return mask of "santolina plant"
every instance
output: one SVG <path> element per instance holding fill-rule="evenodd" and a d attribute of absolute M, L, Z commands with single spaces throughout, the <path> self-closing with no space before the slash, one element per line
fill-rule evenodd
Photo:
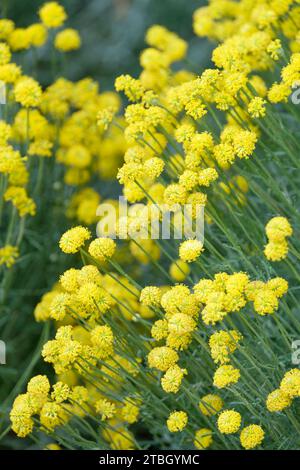
<path fill-rule="evenodd" d="M 42 358 L 54 368 L 49 377 L 41 373 L 31 378 L 21 394 L 16 397 L 10 412 L 11 428 L 20 437 L 32 437 L 42 448 L 46 439 L 52 448 L 81 449 L 144 449 L 150 447 L 165 449 L 299 449 L 299 422 L 300 370 L 292 364 L 292 344 L 300 335 L 298 298 L 299 282 L 299 143 L 295 136 L 299 120 L 299 109 L 289 99 L 300 74 L 300 7 L 296 1 L 218 1 L 214 0 L 194 13 L 194 33 L 218 42 L 212 54 L 212 68 L 200 72 L 201 64 L 193 64 L 193 71 L 178 65 L 185 62 L 189 44 L 159 24 L 152 26 L 146 33 L 147 48 L 140 55 L 141 75 L 135 78 L 125 74 L 117 78 L 114 87 L 127 98 L 122 111 L 115 94 L 102 101 L 92 96 L 88 107 L 85 90 L 80 99 L 79 111 L 69 115 L 71 106 L 65 111 L 67 123 L 58 123 L 62 139 L 56 153 L 58 161 L 67 166 L 71 184 L 87 183 L 86 177 L 94 170 L 97 153 L 86 148 L 72 148 L 77 135 L 85 136 L 91 128 L 101 135 L 101 144 L 116 132 L 124 146 L 116 175 L 130 208 L 124 217 L 116 199 L 108 202 L 116 208 L 105 232 L 96 215 L 105 217 L 98 200 L 87 197 L 91 188 L 73 196 L 68 211 L 80 221 L 60 235 L 59 247 L 75 264 L 58 273 L 58 281 L 41 299 L 34 311 L 36 321 L 54 324 L 55 333 L 42 347 Z M 149 231 L 149 211 L 160 207 L 158 221 L 166 210 L 175 216 L 170 218 L 175 229 L 183 216 L 186 203 L 191 207 L 190 218 L 196 219 L 198 205 L 205 207 L 205 240 L 194 235 L 185 239 L 135 236 L 129 235 Z M 45 28 L 61 26 L 66 12 L 55 1 L 41 8 L 40 15 Z M 14 95 L 37 100 L 39 87 L 29 77 L 16 83 Z M 59 86 L 59 101 L 69 103 L 67 86 Z M 42 107 L 44 94 L 51 102 L 53 94 L 49 90 L 40 96 Z M 110 158 L 103 158 L 103 169 L 112 162 Z M 9 54 L 9 34 L 4 45 Z M 102 230 L 94 231 L 95 221 Z"/>

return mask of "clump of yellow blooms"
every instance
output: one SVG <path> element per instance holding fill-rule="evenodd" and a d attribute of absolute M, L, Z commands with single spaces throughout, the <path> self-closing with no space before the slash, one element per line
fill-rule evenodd
<path fill-rule="evenodd" d="M 266 234 L 268 238 L 268 242 L 265 248 L 264 253 L 268 260 L 273 261 L 279 261 L 286 258 L 288 251 L 288 245 L 287 238 L 291 236 L 293 232 L 293 230 L 288 220 L 284 217 L 277 216 L 279 217 L 273 217 L 267 224 L 265 228 Z"/>
<path fill-rule="evenodd" d="M 194 33 L 217 41 L 210 67 L 198 75 L 177 63 L 185 60 L 189 45 L 175 33 L 155 24 L 146 31 L 146 49 L 140 54 L 141 73 L 136 77 L 125 74 L 115 78 L 115 89 L 129 100 L 121 116 L 121 98 L 114 92 L 100 93 L 98 84 L 89 77 L 74 83 L 60 76 L 44 90 L 34 78 L 24 75 L 21 67 L 12 62 L 12 54 L 43 45 L 48 39 L 48 30 L 62 27 L 68 16 L 59 2 L 48 2 L 39 9 L 40 23 L 18 29 L 10 20 L 0 19 L 0 77 L 9 87 L 9 99 L 15 102 L 16 110 L 10 121 L 0 120 L 0 189 L 13 221 L 0 247 L 0 268 L 6 270 L 22 263 L 20 246 L 26 218 L 40 212 L 40 182 L 38 178 L 32 190 L 32 162 L 38 161 L 37 176 L 49 159 L 63 172 L 62 181 L 54 181 L 53 191 L 66 187 L 68 195 L 63 214 L 69 223 L 57 244 L 64 254 L 75 255 L 57 275 L 59 281 L 42 296 L 33 313 L 37 322 L 54 322 L 55 334 L 42 346 L 42 358 L 54 369 L 55 377 L 39 375 L 29 380 L 26 391 L 15 398 L 10 414 L 12 429 L 20 437 L 26 437 L 38 429 L 56 441 L 58 434 L 70 448 L 84 448 L 89 442 L 95 448 L 122 450 L 144 447 L 144 430 L 150 438 L 165 435 L 168 447 L 190 448 L 281 448 L 283 436 L 288 447 L 296 448 L 294 405 L 300 394 L 300 369 L 288 369 L 286 349 L 298 328 L 296 295 L 299 281 L 296 261 L 299 257 L 299 242 L 293 235 L 299 224 L 295 208 L 299 146 L 289 133 L 287 123 L 298 124 L 295 111 L 287 119 L 288 99 L 300 77 L 300 49 L 299 44 L 300 8 L 297 2 L 210 1 L 194 13 Z M 116 178 L 128 203 L 126 215 L 116 199 L 102 199 L 94 180 Z M 71 28 L 54 31 L 54 47 L 63 54 L 81 47 L 80 34 Z M 271 218 L 264 228 L 262 214 L 285 214 Z M 170 234 L 159 233 L 169 217 Z M 108 218 L 97 215 L 109 205 Z M 271 262 L 285 260 L 280 271 Z M 203 216 L 205 236 L 197 222 Z M 13 230 L 16 216 L 20 225 L 19 232 Z M 262 257 L 264 231 L 268 240 Z M 76 441 L 71 431 L 78 422 Z M 101 222 L 108 221 L 108 234 Z M 97 238 L 91 227 L 97 223 Z"/>

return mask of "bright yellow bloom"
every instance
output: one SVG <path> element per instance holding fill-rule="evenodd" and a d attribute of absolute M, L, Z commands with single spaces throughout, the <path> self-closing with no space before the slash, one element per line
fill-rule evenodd
<path fill-rule="evenodd" d="M 167 420 L 167 426 L 169 431 L 172 432 L 181 432 L 186 426 L 188 422 L 188 416 L 186 412 L 182 411 L 175 411 L 171 413 L 170 414 Z"/>
<path fill-rule="evenodd" d="M 148 355 L 148 363 L 151 368 L 155 368 L 161 371 L 167 371 L 170 367 L 174 365 L 178 362 L 179 358 L 178 354 L 173 350 L 168 347 L 164 346 L 162 347 L 157 347 L 151 350 L 151 351 Z"/>
<path fill-rule="evenodd" d="M 195 432 L 194 446 L 198 449 L 204 449 L 209 448 L 213 441 L 212 436 L 212 431 L 206 428 L 202 428 Z"/>
<path fill-rule="evenodd" d="M 187 240 L 183 242 L 182 242 L 179 249 L 179 255 L 180 259 L 186 262 L 192 262 L 196 260 L 201 254 L 204 250 L 202 241 L 197 240 Z"/>
<path fill-rule="evenodd" d="M 242 429 L 240 436 L 241 445 L 247 450 L 252 449 L 258 446 L 262 443 L 265 434 L 261 426 L 257 425 L 250 425 Z"/>
<path fill-rule="evenodd" d="M 220 414 L 218 418 L 217 423 L 219 429 L 222 434 L 229 434 L 236 433 L 239 429 L 241 425 L 241 414 L 233 410 L 225 410 Z"/>
<path fill-rule="evenodd" d="M 55 1 L 51 1 L 46 3 L 40 8 L 39 13 L 40 18 L 44 25 L 49 28 L 56 28 L 61 26 L 65 21 L 67 17 L 66 13 L 63 7 Z"/>
<path fill-rule="evenodd" d="M 69 254 L 78 252 L 79 250 L 91 236 L 90 231 L 86 228 L 81 226 L 77 226 L 69 230 L 63 234 L 60 240 L 59 245 L 62 251 Z"/>
<path fill-rule="evenodd" d="M 5 265 L 9 268 L 13 266 L 19 256 L 19 251 L 18 247 L 13 246 L 9 245 L 3 246 L 5 247 L 0 248 L 0 266 Z"/>
<path fill-rule="evenodd" d="M 23 106 L 27 108 L 31 107 L 35 107 L 39 105 L 41 100 L 42 92 L 40 85 L 33 79 L 29 77 L 26 77 L 19 80 L 15 86 L 14 91 L 15 98 L 17 102 L 18 102 Z"/>
<path fill-rule="evenodd" d="M 228 387 L 233 384 L 237 383 L 240 377 L 240 371 L 232 366 L 230 365 L 221 365 L 216 371 L 214 375 L 213 382 L 214 386 L 218 388 L 224 388 Z"/>
<path fill-rule="evenodd" d="M 266 402 L 266 405 L 267 409 L 271 412 L 278 412 L 290 406 L 292 402 L 292 398 L 288 395 L 282 390 L 280 389 L 276 389 L 268 395 Z"/>
<path fill-rule="evenodd" d="M 79 48 L 80 48 L 81 42 L 80 36 L 78 32 L 72 28 L 68 28 L 64 30 L 59 32 L 56 36 L 54 42 L 55 48 L 63 52 L 67 52 L 75 50 Z"/>
<path fill-rule="evenodd" d="M 90 244 L 89 248 L 89 252 L 92 257 L 102 262 L 106 261 L 106 260 L 111 258 L 114 254 L 116 249 L 116 245 L 115 241 L 109 238 L 98 238 L 94 240 Z"/>
<path fill-rule="evenodd" d="M 211 416 L 217 414 L 222 408 L 224 404 L 222 398 L 217 395 L 211 394 L 209 394 L 202 397 L 199 403 L 199 408 L 203 415 L 206 416 Z"/>
<path fill-rule="evenodd" d="M 299 396 L 300 396 L 300 370 L 295 368 L 290 370 L 284 375 L 284 376 L 280 384 L 280 390 L 281 390 L 287 395 L 292 398 Z"/>
<path fill-rule="evenodd" d="M 163 389 L 166 393 L 177 393 L 181 385 L 182 381 L 184 377 L 187 373 L 187 369 L 182 369 L 176 364 L 175 364 L 168 369 L 164 375 L 161 380 L 161 385 Z"/>

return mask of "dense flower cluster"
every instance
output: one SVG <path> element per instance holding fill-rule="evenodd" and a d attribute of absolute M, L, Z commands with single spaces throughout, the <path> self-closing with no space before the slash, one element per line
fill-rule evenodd
<path fill-rule="evenodd" d="M 36 205 L 26 191 L 30 173 L 22 152 L 11 145 L 12 139 L 27 145 L 25 153 L 43 162 L 54 150 L 56 163 L 64 167 L 64 185 L 77 188 L 68 201 L 67 216 L 80 223 L 61 234 L 59 248 L 68 256 L 67 268 L 58 273 L 59 282 L 43 295 L 33 314 L 38 322 L 54 322 L 56 333 L 42 348 L 42 359 L 53 367 L 53 375 L 32 377 L 25 393 L 16 397 L 10 413 L 12 428 L 22 438 L 41 430 L 66 449 L 94 448 L 135 449 L 166 438 L 169 448 L 280 449 L 283 441 L 288 448 L 296 448 L 299 429 L 296 403 L 300 393 L 300 369 L 290 367 L 291 340 L 300 332 L 297 295 L 300 276 L 296 263 L 300 256 L 300 244 L 296 235 L 300 223 L 295 201 L 299 202 L 299 144 L 293 135 L 300 118 L 287 99 L 300 76 L 300 7 L 296 1 L 243 0 L 239 2 L 211 0 L 208 5 L 195 11 L 194 33 L 218 41 L 212 55 L 212 67 L 198 75 L 180 66 L 188 51 L 188 44 L 176 34 L 156 24 L 146 32 L 147 47 L 140 55 L 141 74 L 136 78 L 123 74 L 115 80 L 115 90 L 126 95 L 127 105 L 120 117 L 120 99 L 115 93 L 99 93 L 97 84 L 88 78 L 74 84 L 60 77 L 45 90 L 15 65 L 10 71 L 10 50 L 32 48 L 28 31 L 18 32 L 11 23 L 6 23 L 0 77 L 8 74 L 14 100 L 22 106 L 11 124 L 0 124 L 1 154 L 0 169 L 5 177 L 4 199 L 21 219 L 36 212 Z M 109 201 L 119 215 L 110 226 L 113 235 L 123 235 L 117 242 L 102 232 L 95 239 L 90 225 L 97 223 L 96 208 L 106 206 L 91 184 L 96 174 L 104 179 L 116 177 L 130 206 L 126 217 L 113 199 Z M 168 212 L 177 234 L 189 206 L 189 225 L 182 236 L 150 237 L 150 211 L 158 224 Z M 41 27 L 47 30 L 62 26 L 67 17 L 62 6 L 51 1 L 40 9 Z M 80 47 L 80 36 L 69 28 L 56 34 L 55 47 L 65 53 Z M 0 264 L 11 268 L 19 253 L 19 246 L 10 240 L 0 251 Z M 205 239 L 192 228 L 204 211 Z M 78 424 L 78 433 L 72 432 L 72 422 Z"/>

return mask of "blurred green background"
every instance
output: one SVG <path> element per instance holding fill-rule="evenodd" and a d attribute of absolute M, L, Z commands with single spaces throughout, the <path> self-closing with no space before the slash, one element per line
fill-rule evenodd
<path fill-rule="evenodd" d="M 139 63 L 138 58 L 141 51 L 145 46 L 144 39 L 146 29 L 153 24 L 161 24 L 174 31 L 188 41 L 190 45 L 188 59 L 190 63 L 205 65 L 209 60 L 211 48 L 210 44 L 194 35 L 192 27 L 192 14 L 197 8 L 205 3 L 203 0 L 63 0 L 59 3 L 64 4 L 69 16 L 67 25 L 79 29 L 82 39 L 82 48 L 77 52 L 66 55 L 67 65 L 65 69 L 67 78 L 76 80 L 88 75 L 100 81 L 102 89 L 111 89 L 116 76 L 126 72 L 136 76 L 139 72 Z M 6 16 L 13 19 L 19 27 L 26 26 L 38 20 L 37 11 L 44 2 L 43 0 L 1 0 L 2 8 Z M 50 52 L 49 46 L 39 50 L 39 73 L 43 73 L 38 79 L 45 84 L 49 83 L 49 74 L 47 70 Z M 200 73 L 200 69 L 194 71 Z"/>

